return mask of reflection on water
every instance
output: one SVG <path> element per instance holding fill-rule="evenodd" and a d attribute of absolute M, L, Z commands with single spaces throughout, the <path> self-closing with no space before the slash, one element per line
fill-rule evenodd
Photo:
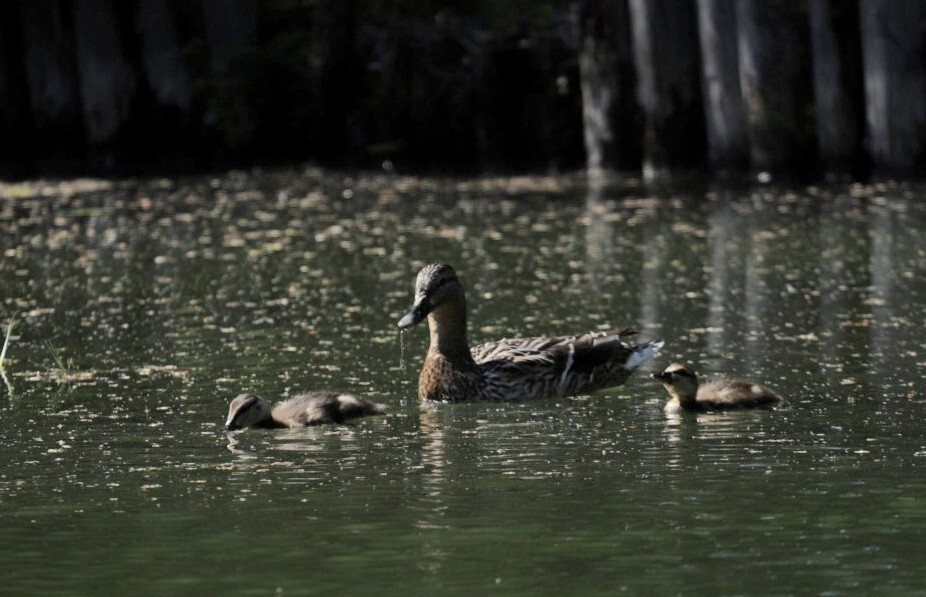
<path fill-rule="evenodd" d="M 780 593 L 913 592 L 925 581 L 916 531 L 923 523 L 922 358 L 919 329 L 926 313 L 926 207 L 920 186 L 891 184 L 808 189 L 738 188 L 647 189 L 635 183 L 571 178 L 449 180 L 348 176 L 308 169 L 153 181 L 68 181 L 0 186 L 0 321 L 21 314 L 3 372 L 0 483 L 6 523 L 0 527 L 0 583 L 20 594 L 93 593 L 106 581 L 115 593 L 324 592 L 525 593 L 577 592 L 756 593 L 774 585 Z M 513 404 L 418 405 L 415 382 L 428 339 L 421 329 L 396 337 L 395 321 L 406 307 L 413 277 L 424 261 L 453 262 L 468 290 L 471 341 L 635 325 L 647 337 L 667 340 L 652 370 L 682 360 L 706 376 L 722 374 L 761 381 L 781 392 L 789 403 L 773 411 L 664 415 L 664 389 L 640 371 L 624 386 L 587 397 Z M 220 430 L 227 401 L 242 391 L 281 396 L 322 388 L 360 392 L 390 407 L 387 416 L 345 425 L 224 435 Z M 239 544 L 263 570 L 242 568 Z M 47 561 L 66 582 L 50 579 Z"/>
<path fill-rule="evenodd" d="M 441 410 L 432 405 L 423 405 L 419 417 L 420 431 L 422 439 L 422 482 L 425 490 L 424 495 L 439 501 L 444 491 L 444 484 L 446 472 L 446 465 L 444 451 L 444 432 L 443 427 L 445 423 L 440 420 Z M 430 524 L 424 521 L 422 528 L 429 528 Z"/>
<path fill-rule="evenodd" d="M 414 525 L 423 535 L 420 548 L 418 570 L 427 575 L 435 582 L 439 581 L 445 562 L 452 554 L 443 544 L 442 537 L 452 528 L 446 518 L 448 508 L 446 478 L 447 473 L 444 449 L 444 421 L 439 420 L 442 413 L 437 408 L 424 406 L 421 410 L 419 420 L 422 441 L 421 462 L 421 503 Z"/>

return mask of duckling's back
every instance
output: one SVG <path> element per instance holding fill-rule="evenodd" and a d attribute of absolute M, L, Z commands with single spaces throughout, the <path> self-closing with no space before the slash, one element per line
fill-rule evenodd
<path fill-rule="evenodd" d="M 697 401 L 699 406 L 705 406 L 711 408 L 746 408 L 769 407 L 782 402 L 782 398 L 772 390 L 762 385 L 744 381 L 730 380 L 716 380 L 703 384 L 698 388 Z"/>
<path fill-rule="evenodd" d="M 325 391 L 298 395 L 277 404 L 273 410 L 273 418 L 289 426 L 306 426 L 333 423 L 343 423 L 351 419 L 385 413 L 385 405 L 375 403 L 355 395 Z"/>

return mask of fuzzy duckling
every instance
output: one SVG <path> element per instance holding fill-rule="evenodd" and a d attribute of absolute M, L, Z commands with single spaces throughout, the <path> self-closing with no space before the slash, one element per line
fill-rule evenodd
<path fill-rule="evenodd" d="M 248 427 L 271 428 L 281 428 L 307 426 L 331 423 L 342 423 L 351 419 L 384 413 L 386 407 L 354 395 L 334 392 L 314 392 L 295 396 L 271 406 L 265 401 L 253 394 L 240 394 L 231 401 L 225 426 L 225 431 L 233 431 Z"/>
<path fill-rule="evenodd" d="M 446 401 L 501 401 L 573 396 L 623 384 L 636 367 L 653 357 L 663 346 L 662 341 L 633 344 L 624 341 L 636 332 L 630 329 L 593 332 L 578 335 L 504 339 L 472 347 L 468 344 L 466 305 L 463 287 L 451 265 L 436 263 L 425 266 L 417 275 L 413 308 L 397 323 L 404 330 L 427 319 L 430 335 L 430 344 L 419 378 L 419 396 L 421 400 Z"/>
<path fill-rule="evenodd" d="M 764 386 L 745 381 L 731 380 L 714 380 L 700 386 L 696 374 L 683 365 L 675 363 L 669 366 L 661 373 L 653 373 L 652 377 L 662 382 L 672 398 L 664 407 L 666 413 L 673 414 L 682 411 L 700 412 L 723 409 L 752 408 L 768 408 L 782 402 L 782 398 L 772 390 Z"/>

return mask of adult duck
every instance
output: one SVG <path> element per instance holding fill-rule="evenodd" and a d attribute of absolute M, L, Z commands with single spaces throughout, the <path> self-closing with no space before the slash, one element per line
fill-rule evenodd
<path fill-rule="evenodd" d="M 232 431 L 248 427 L 269 428 L 282 428 L 307 426 L 331 423 L 343 423 L 351 419 L 367 416 L 381 414 L 385 411 L 385 406 L 351 394 L 320 391 L 295 396 L 272 406 L 254 394 L 240 394 L 231 401 L 225 425 L 225 430 Z"/>
<path fill-rule="evenodd" d="M 671 397 L 664 408 L 666 413 L 672 414 L 684 411 L 704 412 L 714 410 L 748 408 L 769 408 L 784 401 L 779 395 L 767 387 L 747 381 L 724 379 L 715 380 L 700 385 L 697 375 L 687 367 L 676 362 L 660 373 L 653 373 L 652 377 L 662 382 Z"/>
<path fill-rule="evenodd" d="M 417 275 L 413 308 L 397 323 L 400 330 L 410 328 L 427 318 L 430 334 L 430 344 L 419 378 L 419 399 L 434 401 L 496 401 L 568 396 L 587 393 L 624 383 L 634 369 L 654 356 L 663 346 L 662 341 L 633 345 L 623 341 L 635 331 L 627 329 L 567 336 L 504 339 L 472 347 L 468 345 L 465 291 L 452 266 L 441 263 L 425 265 Z"/>

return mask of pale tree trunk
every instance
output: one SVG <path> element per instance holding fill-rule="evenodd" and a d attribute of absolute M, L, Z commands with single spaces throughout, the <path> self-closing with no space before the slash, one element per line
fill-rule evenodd
<path fill-rule="evenodd" d="M 698 21 L 701 45 L 703 70 L 702 76 L 707 140 L 711 165 L 718 171 L 745 171 L 749 164 L 749 145 L 739 77 L 739 62 L 735 0 L 698 0 Z"/>
<path fill-rule="evenodd" d="M 23 52 L 29 99 L 39 144 L 46 146 L 39 150 L 43 153 L 57 153 L 54 148 L 62 143 L 72 144 L 80 139 L 81 107 L 76 66 L 74 58 L 75 51 L 71 16 L 66 4 L 57 0 L 21 0 L 20 5 L 20 19 L 23 32 Z"/>
<path fill-rule="evenodd" d="M 212 75 L 215 93 L 207 119 L 216 125 L 231 148 L 236 149 L 243 147 L 253 138 L 257 126 L 248 104 L 244 87 L 235 84 L 242 71 L 241 58 L 253 52 L 253 46 L 256 42 L 257 20 L 257 0 L 240 0 L 217 2 L 213 0 L 202 0 L 202 10 L 210 51 Z"/>
<path fill-rule="evenodd" d="M 788 0 L 737 0 L 736 9 L 740 66 L 740 83 L 748 127 L 751 162 L 754 169 L 766 172 L 794 171 L 812 163 L 814 147 L 812 126 L 806 113 L 811 101 L 807 28 L 802 3 Z"/>
<path fill-rule="evenodd" d="M 926 5 L 920 0 L 865 0 L 860 2 L 865 99 L 870 151 L 874 169 L 885 173 L 905 173 L 924 163 L 924 135 L 926 131 L 926 61 L 924 57 L 924 21 L 926 17 Z"/>
<path fill-rule="evenodd" d="M 177 26 L 176 17 L 168 0 L 142 0 L 137 3 L 136 14 L 136 28 L 138 32 L 141 58 L 147 83 L 156 103 L 166 107 L 173 108 L 188 117 L 192 109 L 193 99 L 193 80 L 181 54 L 182 45 Z"/>
<path fill-rule="evenodd" d="M 821 164 L 828 174 L 846 174 L 858 171 L 862 162 L 863 106 L 861 52 L 857 2 L 853 0 L 810 0 L 810 17 L 814 99 L 817 145 Z"/>
<path fill-rule="evenodd" d="M 128 62 L 117 17 L 116 0 L 81 0 L 73 5 L 73 13 L 76 47 L 76 54 L 86 139 L 91 146 L 100 146 L 112 143 L 129 118 L 135 89 L 135 78 L 132 67 Z"/>
<path fill-rule="evenodd" d="M 629 18 L 626 2 L 607 0 L 587 0 L 579 5 L 578 23 L 579 63 L 582 101 L 583 127 L 588 170 L 591 175 L 607 170 L 639 167 L 640 158 L 639 137 L 639 111 L 632 93 L 635 81 L 629 37 Z"/>
<path fill-rule="evenodd" d="M 637 96 L 644 114 L 643 146 L 644 150 L 644 177 L 648 179 L 660 177 L 671 172 L 701 166 L 705 150 L 703 105 L 701 99 L 700 56 L 697 33 L 697 22 L 693 0 L 630 0 L 634 56 L 638 79 Z"/>

